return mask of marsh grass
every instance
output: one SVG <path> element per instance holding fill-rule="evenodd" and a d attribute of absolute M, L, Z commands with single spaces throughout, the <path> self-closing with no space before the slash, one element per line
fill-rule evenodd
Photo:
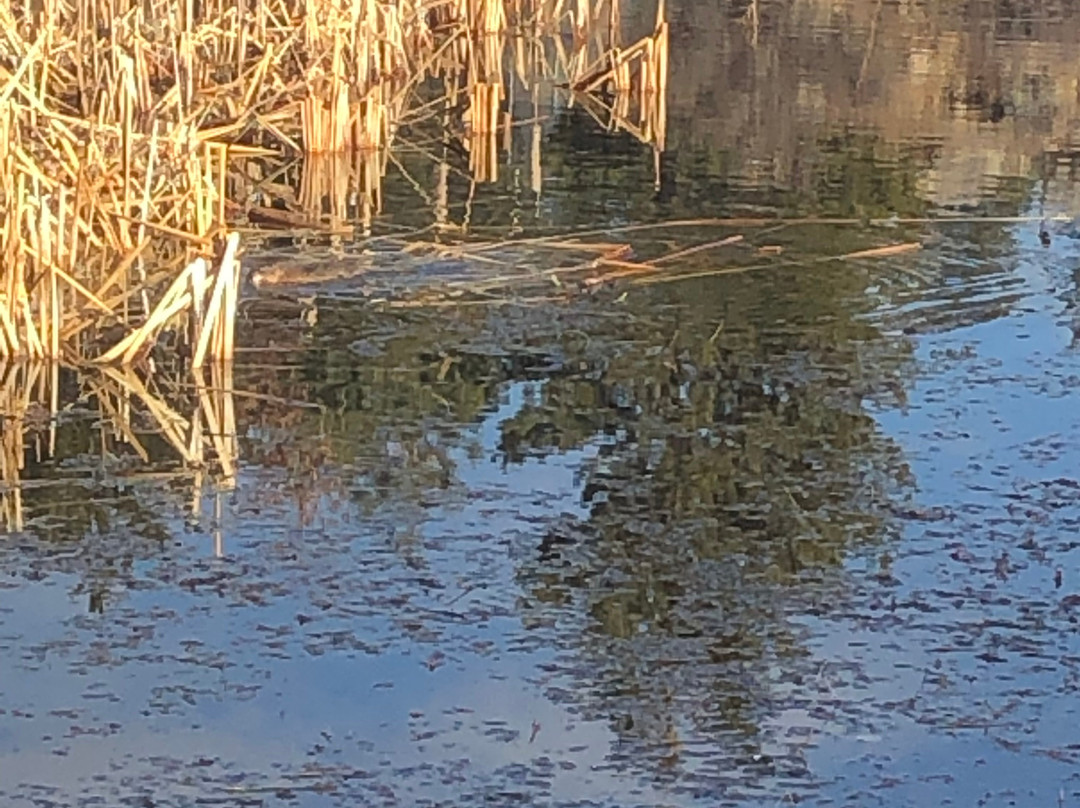
<path fill-rule="evenodd" d="M 667 36 L 662 7 L 654 34 L 625 49 L 619 47 L 619 0 L 275 0 L 43 0 L 39 3 L 1 1 L 0 12 L 0 358 L 85 360 L 129 365 L 144 357 L 164 326 L 177 324 L 200 361 L 230 358 L 237 282 L 236 245 L 227 236 L 247 206 L 238 197 L 251 184 L 246 162 L 289 155 L 350 155 L 346 171 L 306 171 L 292 217 L 328 229 L 369 222 L 381 207 L 380 187 L 399 125 L 435 116 L 458 116 L 474 182 L 493 181 L 513 123 L 505 109 L 512 74 L 535 88 L 537 75 L 562 72 L 571 91 L 599 115 L 663 149 Z M 290 211 L 269 205 L 263 218 L 287 219 Z M 111 345 L 103 335 L 110 324 L 121 329 Z"/>

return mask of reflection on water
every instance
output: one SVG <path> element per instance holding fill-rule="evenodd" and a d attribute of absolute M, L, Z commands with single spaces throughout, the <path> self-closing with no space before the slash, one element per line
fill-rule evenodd
<path fill-rule="evenodd" d="M 1077 16 L 1064 5 L 1046 2 L 1016 4 L 981 1 L 948 5 L 884 2 L 762 3 L 762 33 L 756 44 L 724 19 L 726 9 L 708 4 L 685 4 L 672 22 L 684 39 L 672 52 L 671 128 L 681 159 L 687 151 L 702 170 L 730 172 L 741 186 L 756 188 L 756 197 L 795 204 L 904 214 L 917 205 L 1016 204 L 1025 200 L 1032 180 L 1068 179 L 1075 170 L 1078 109 L 1073 53 Z M 1075 186 L 1065 181 L 1048 194 L 1056 204 L 1075 207 Z"/>
<path fill-rule="evenodd" d="M 604 133 L 579 109 L 546 119 L 543 187 L 521 181 L 533 153 L 524 132 L 510 144 L 498 181 L 479 189 L 447 180 L 445 209 L 476 232 L 528 234 L 702 216 L 804 214 L 850 217 L 852 224 L 660 228 L 626 237 L 643 257 L 741 233 L 737 249 L 691 253 L 675 269 L 699 272 L 683 282 L 603 289 L 562 304 L 383 311 L 329 299 L 310 311 L 259 298 L 244 309 L 244 350 L 232 376 L 192 385 L 90 374 L 6 371 L 0 572 L 0 793 L 8 805 L 363 804 L 784 805 L 1080 804 L 1073 697 L 1079 685 L 1076 415 L 1079 243 L 1068 225 L 1054 226 L 1043 245 L 1038 219 L 1074 209 L 1075 76 L 1066 69 L 1078 21 L 1050 2 L 1010 13 L 983 1 L 958 10 L 915 3 L 762 3 L 673 8 L 669 150 L 656 189 L 652 151 L 625 134 Z M 870 260 L 793 263 L 741 274 L 705 275 L 720 265 L 829 256 L 914 240 L 924 249 Z M 389 224 L 427 226 L 412 185 L 390 172 L 384 189 Z M 932 214 L 948 223 L 890 222 Z"/>

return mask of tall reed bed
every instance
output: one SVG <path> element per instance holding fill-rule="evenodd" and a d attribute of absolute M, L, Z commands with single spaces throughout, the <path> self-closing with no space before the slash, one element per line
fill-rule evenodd
<path fill-rule="evenodd" d="M 299 194 L 306 204 L 359 192 L 370 216 L 398 124 L 441 109 L 420 89 L 441 82 L 444 109 L 462 109 L 473 172 L 480 181 L 495 177 L 497 152 L 512 123 L 505 111 L 508 60 L 520 67 L 540 33 L 570 27 L 572 86 L 587 94 L 604 87 L 615 92 L 614 118 L 663 147 L 663 117 L 656 102 L 666 79 L 666 24 L 659 20 L 657 33 L 626 50 L 617 47 L 618 0 L 437 0 L 0 0 L 0 358 L 75 359 L 130 365 L 146 355 L 163 329 L 176 328 L 196 364 L 232 358 L 239 274 L 236 239 L 229 237 L 238 192 L 246 187 L 242 161 L 287 153 L 365 155 L 351 161 L 350 183 L 322 176 Z M 640 63 L 641 109 L 649 109 L 636 124 L 629 122 L 630 64 Z M 514 42 L 512 60 L 506 55 L 508 37 Z"/>
<path fill-rule="evenodd" d="M 213 276 L 193 285 L 183 307 L 169 296 L 152 306 L 157 291 L 198 270 L 195 257 L 225 250 L 227 162 L 236 146 L 220 139 L 239 128 L 236 120 L 219 126 L 221 92 L 203 92 L 213 73 L 196 59 L 191 8 L 79 0 L 69 4 L 49 0 L 38 7 L 0 3 L 0 35 L 8 58 L 0 63 L 0 358 L 82 358 L 84 338 L 96 325 L 119 324 L 126 334 L 102 359 L 130 362 L 145 352 L 170 318 L 181 311 L 203 309 L 218 277 L 237 274 L 225 254 Z M 212 356 L 226 359 L 232 347 L 219 338 L 210 345 Z M 208 57 L 224 58 L 223 41 L 209 42 Z"/>
<path fill-rule="evenodd" d="M 428 18 L 433 31 L 455 31 L 427 62 L 428 80 L 411 83 L 409 101 L 398 108 L 390 141 L 397 147 L 309 156 L 288 166 L 264 160 L 250 161 L 246 184 L 250 220 L 298 234 L 313 231 L 346 235 L 358 226 L 365 234 L 381 208 L 381 182 L 389 167 L 400 171 L 432 214 L 432 223 L 440 233 L 467 234 L 471 201 L 478 185 L 499 180 L 500 157 L 509 154 L 515 136 L 530 140 L 530 181 L 533 192 L 542 193 L 543 115 L 563 104 L 582 106 L 605 130 L 624 130 L 653 149 L 659 181 L 659 156 L 666 146 L 668 31 L 663 2 L 658 5 L 655 30 L 624 48 L 619 0 L 572 3 L 447 4 L 433 9 Z M 466 153 L 469 188 L 461 222 L 450 222 L 449 177 L 462 171 L 456 157 Z M 434 184 L 409 173 L 393 152 L 417 154 L 435 162 Z"/>

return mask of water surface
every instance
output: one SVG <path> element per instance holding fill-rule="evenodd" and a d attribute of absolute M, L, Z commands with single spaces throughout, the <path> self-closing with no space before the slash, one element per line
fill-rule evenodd
<path fill-rule="evenodd" d="M 653 154 L 624 134 L 605 133 L 577 108 L 549 110 L 540 194 L 526 181 L 529 142 L 522 131 L 496 184 L 453 188 L 451 217 L 467 214 L 476 232 L 544 233 L 709 216 L 844 216 L 852 224 L 745 228 L 745 246 L 689 256 L 672 270 L 699 274 L 677 282 L 607 288 L 564 303 L 395 311 L 337 300 L 304 313 L 259 300 L 245 308 L 244 352 L 234 371 L 241 461 L 232 488 L 186 472 L 170 445 L 145 429 L 148 463 L 119 441 L 84 380 L 65 371 L 66 406 L 50 452 L 47 420 L 28 418 L 19 528 L 0 535 L 0 795 L 6 805 L 1046 805 L 1080 805 L 1075 691 L 1080 687 L 1080 575 L 1076 316 L 1079 245 L 1061 225 L 1041 244 L 1038 219 L 1075 210 L 1077 93 L 1070 52 L 1079 21 L 1050 2 L 1005 12 L 997 4 L 761 3 L 756 31 L 743 7 L 687 3 L 674 8 L 670 147 L 655 178 Z M 874 260 L 795 263 L 738 274 L 708 274 L 733 263 L 760 263 L 757 247 L 782 247 L 784 259 L 813 258 L 918 240 L 923 250 Z M 643 257 L 729 235 L 726 228 L 676 227 L 625 235 Z M 384 226 L 428 224 L 410 183 L 390 174 Z M 864 219 L 964 218 L 940 224 L 864 224 Z"/>

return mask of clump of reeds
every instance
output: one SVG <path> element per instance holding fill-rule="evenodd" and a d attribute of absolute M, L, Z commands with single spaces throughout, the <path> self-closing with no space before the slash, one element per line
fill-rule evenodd
<path fill-rule="evenodd" d="M 0 358 L 78 358 L 85 332 L 97 324 L 117 323 L 145 334 L 155 291 L 198 254 L 212 254 L 214 240 L 224 233 L 227 147 L 202 130 L 186 108 L 183 82 L 154 96 L 161 64 L 149 59 L 147 41 L 139 38 L 141 11 L 137 4 L 118 18 L 106 15 L 107 6 L 79 0 L 75 9 L 46 1 L 40 14 L 25 17 L 14 14 L 11 4 L 0 5 L 0 20 L 12 68 L 0 67 L 0 332 Z M 106 19 L 110 28 L 87 23 Z"/>
<path fill-rule="evenodd" d="M 226 238 L 238 206 L 232 196 L 245 186 L 243 161 L 277 152 L 366 154 L 352 161 L 345 193 L 340 172 L 303 190 L 300 203 L 336 220 L 377 211 L 379 180 L 387 165 L 385 155 L 400 122 L 437 109 L 419 91 L 430 78 L 440 78 L 449 108 L 460 104 L 473 173 L 478 180 L 495 179 L 501 132 L 505 148 L 512 121 L 503 109 L 508 92 L 504 49 L 513 24 L 516 67 L 537 51 L 530 38 L 567 20 L 574 32 L 572 85 L 585 94 L 610 84 L 621 99 L 636 85 L 641 94 L 640 136 L 662 148 L 667 25 L 660 17 L 656 33 L 626 50 L 617 48 L 618 0 L 567 5 L 561 0 L 285 0 L 271 4 L 246 0 L 43 0 L 35 4 L 0 0 L 0 357 L 85 358 L 128 364 L 141 357 L 167 323 L 189 336 L 196 358 L 230 358 L 236 286 L 235 245 Z M 111 347 L 99 337 L 112 324 L 123 334 Z M 606 41 L 605 55 L 593 57 L 591 41 Z M 627 104 L 618 101 L 613 112 L 625 119 Z M 351 193 L 362 201 L 340 204 Z"/>
<path fill-rule="evenodd" d="M 499 155 L 509 152 L 516 127 L 531 124 L 532 162 L 530 177 L 534 192 L 540 194 L 542 126 L 541 105 L 549 107 L 554 99 L 541 100 L 542 93 L 558 93 L 571 105 L 580 104 L 608 130 L 622 129 L 653 148 L 657 166 L 666 144 L 668 31 L 663 2 L 659 4 L 654 31 L 627 47 L 622 46 L 620 0 L 580 2 L 510 0 L 464 1 L 431 7 L 427 21 L 434 40 L 441 43 L 422 67 L 439 82 L 406 81 L 402 86 L 418 101 L 411 104 L 398 93 L 387 117 L 378 119 L 410 126 L 426 119 L 434 123 L 444 144 L 441 155 L 414 144 L 414 133 L 403 139 L 405 147 L 438 161 L 436 188 L 426 189 L 406 172 L 406 178 L 432 208 L 438 228 L 459 229 L 448 221 L 447 177 L 458 168 L 451 165 L 445 138 L 458 134 L 468 161 L 471 197 L 476 184 L 498 180 Z M 306 160 L 298 192 L 275 181 L 265 183 L 284 191 L 276 196 L 277 207 L 268 207 L 265 201 L 249 209 L 253 219 L 286 230 L 342 231 L 349 221 L 367 227 L 381 206 L 380 183 L 389 165 L 405 169 L 384 147 L 348 152 L 357 140 L 330 123 L 347 119 L 345 110 L 337 115 L 324 100 L 319 112 L 305 112 L 305 141 L 346 149 L 347 159 L 339 153 Z M 531 120 L 515 120 L 510 112 L 522 87 L 530 97 L 535 114 Z M 363 118 L 373 107 L 365 100 L 352 118 Z M 394 142 L 396 129 L 392 124 L 386 143 Z M 568 30 L 570 37 L 540 35 Z M 327 95 L 343 100 L 345 94 L 334 91 Z M 318 117 L 323 125 L 310 124 Z"/>
<path fill-rule="evenodd" d="M 58 358 L 80 352 L 81 336 L 95 325 L 120 322 L 128 334 L 99 358 L 127 362 L 136 358 L 165 321 L 186 313 L 199 320 L 203 284 L 209 284 L 226 307 L 219 322 L 231 323 L 234 283 L 214 280 L 214 271 L 195 260 L 221 251 L 227 226 L 229 177 L 234 159 L 275 147 L 315 153 L 386 147 L 395 117 L 435 44 L 426 17 L 432 0 L 351 0 L 321 3 L 287 0 L 272 7 L 253 0 L 232 3 L 183 0 L 45 0 L 41 5 L 0 3 L 0 196 L 0 357 Z M 229 358 L 228 325 L 216 340 L 197 334 L 197 355 Z M 206 316 L 219 316 L 211 303 Z M 225 261 L 221 273 L 234 271 Z"/>

